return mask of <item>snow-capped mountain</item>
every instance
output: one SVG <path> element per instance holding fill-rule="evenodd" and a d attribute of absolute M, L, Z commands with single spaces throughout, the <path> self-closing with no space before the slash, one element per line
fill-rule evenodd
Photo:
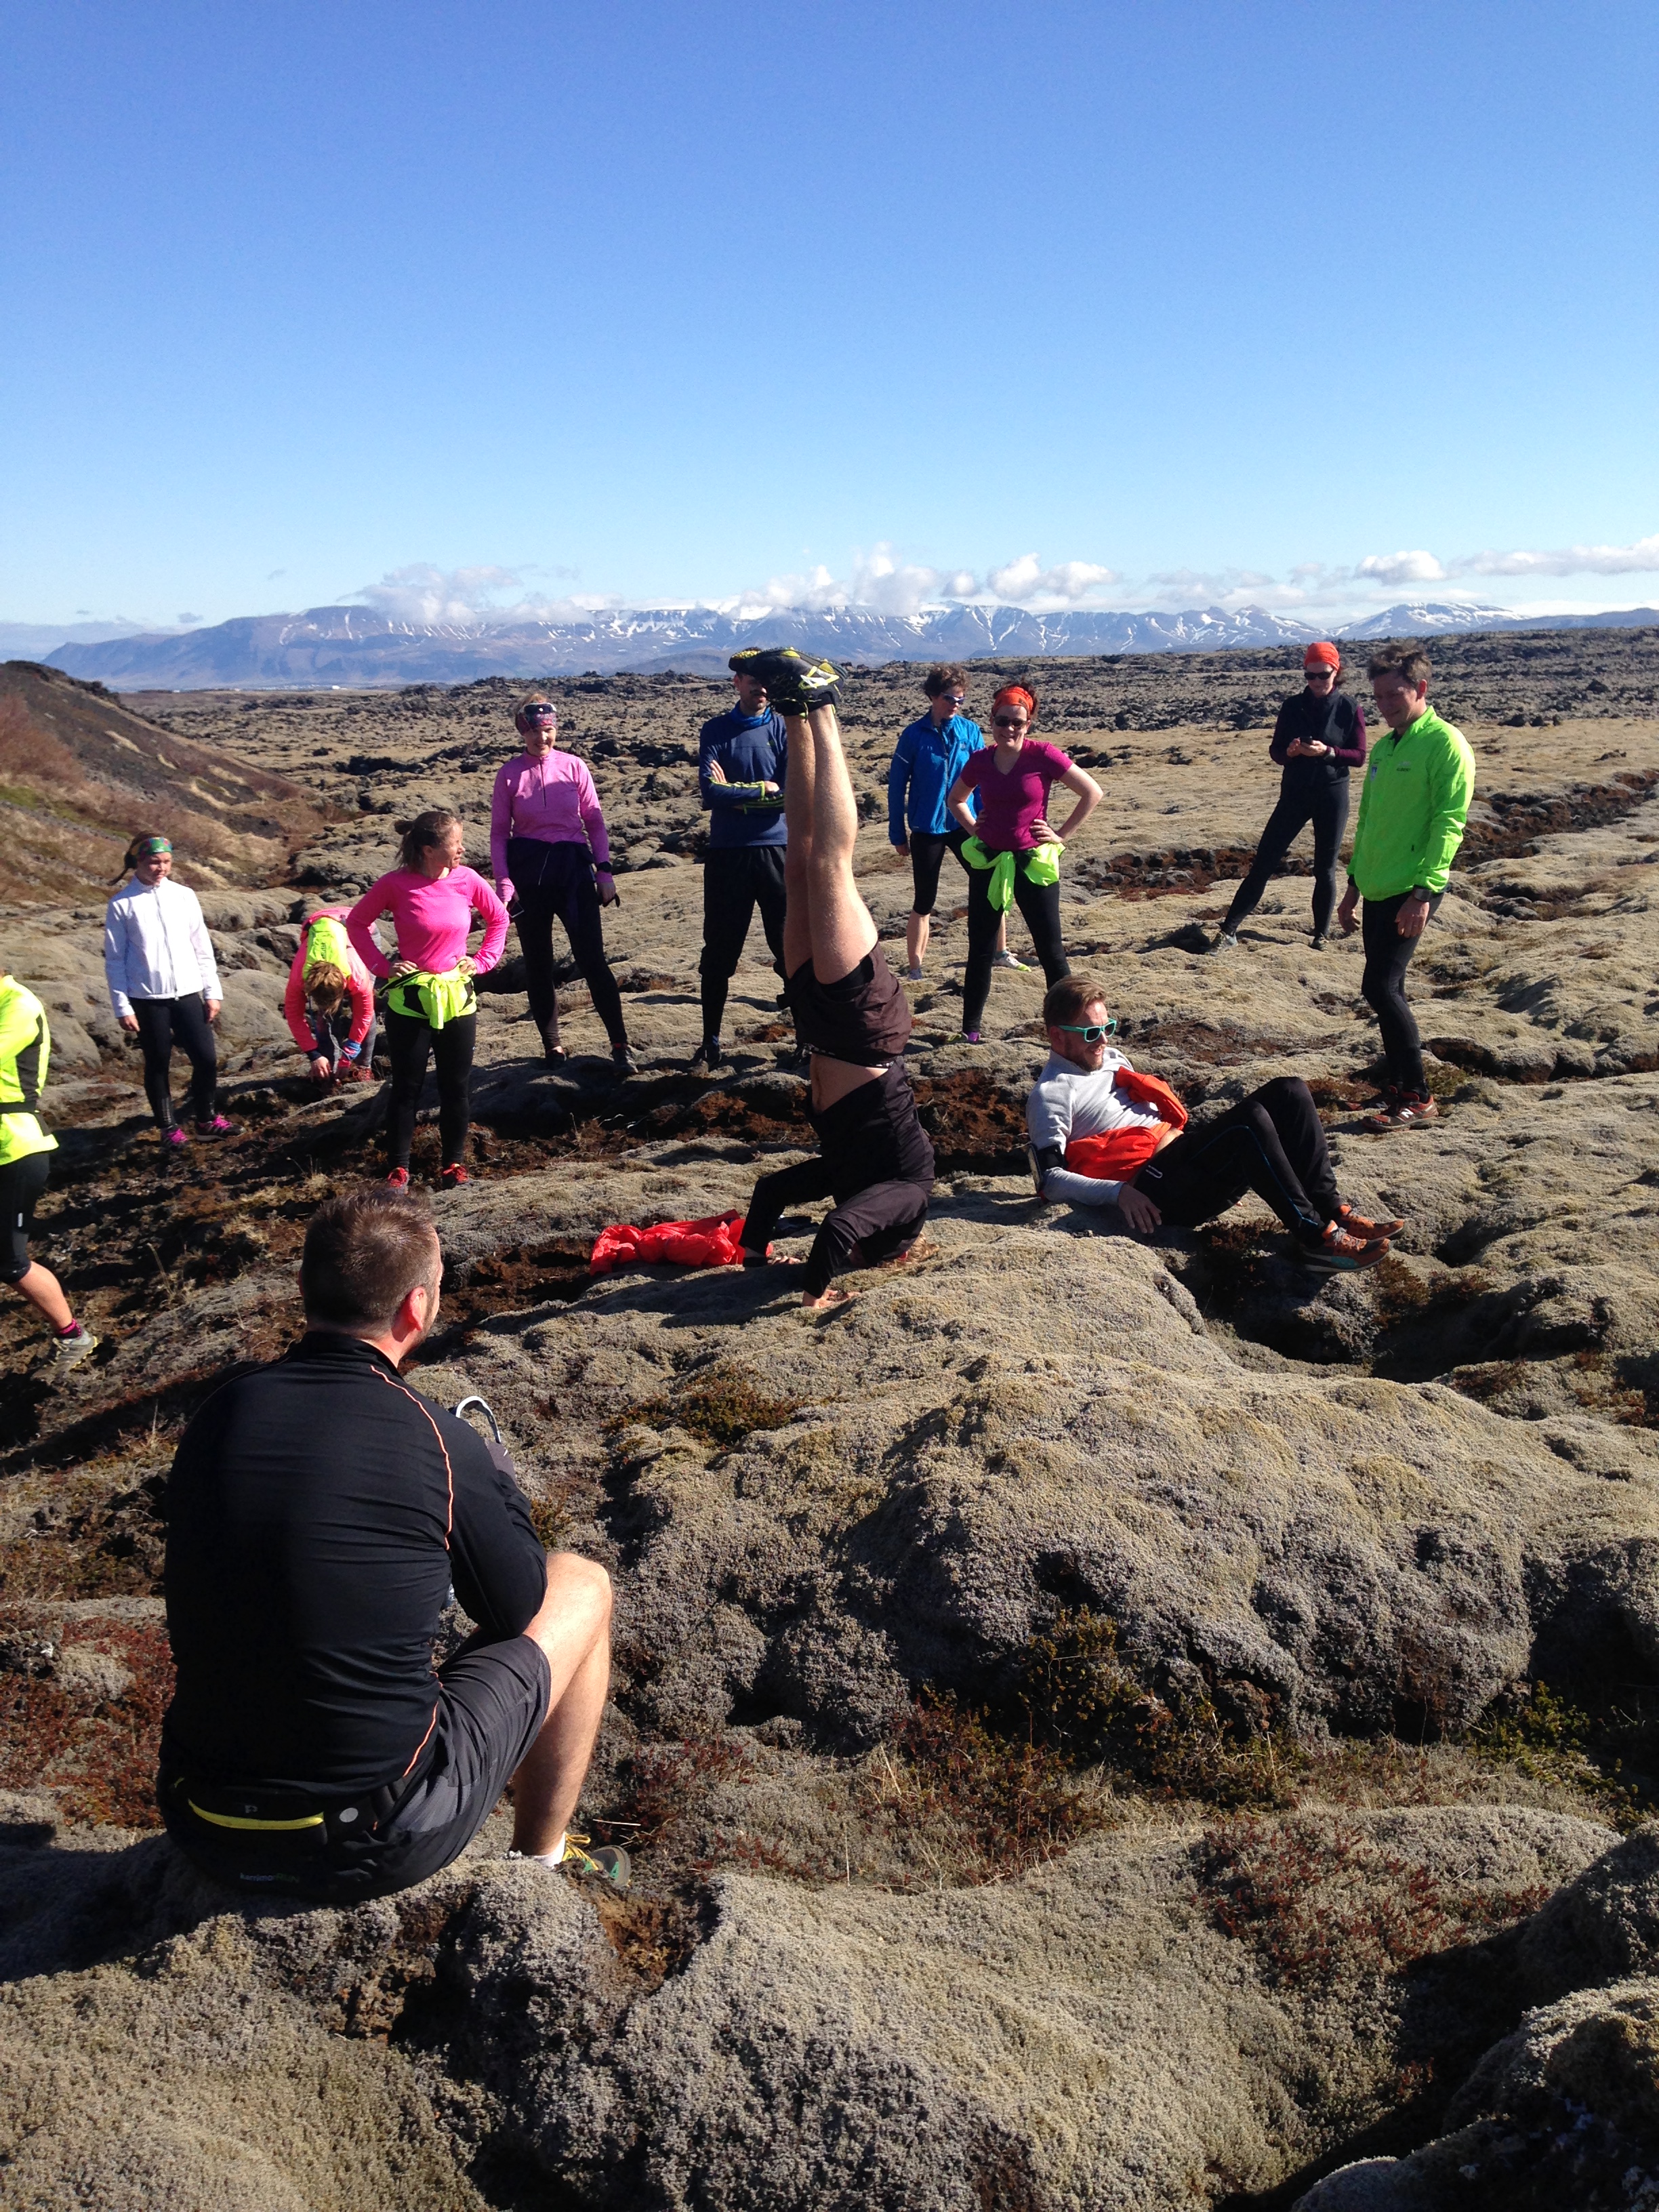
<path fill-rule="evenodd" d="M 185 632 L 140 634 L 100 642 L 65 642 L 45 657 L 53 665 L 118 690 L 233 688 L 375 688 L 423 683 L 459 684 L 490 676 L 531 678 L 668 669 L 724 673 L 727 655 L 745 645 L 781 643 L 847 662 L 986 658 L 1011 659 L 1298 646 L 1330 630 L 1256 608 L 1194 610 L 1171 615 L 1084 610 L 1039 614 L 1010 606 L 955 605 L 894 617 L 859 607 L 734 615 L 701 606 L 605 611 L 568 622 L 416 626 L 362 607 L 341 605 L 232 621 Z M 1402 604 L 1334 634 L 1360 640 L 1472 630 L 1659 623 L 1655 611 L 1530 621 L 1491 607 L 1430 602 Z"/>

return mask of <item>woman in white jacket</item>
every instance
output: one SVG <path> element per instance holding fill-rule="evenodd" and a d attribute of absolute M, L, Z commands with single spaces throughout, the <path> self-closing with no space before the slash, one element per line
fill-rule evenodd
<path fill-rule="evenodd" d="M 178 1150 L 188 1140 L 173 1117 L 169 1063 L 176 1044 L 191 1061 L 190 1106 L 198 1135 L 207 1137 L 227 1133 L 232 1124 L 216 1111 L 216 1051 L 212 1027 L 223 1000 L 215 956 L 196 893 L 171 879 L 172 846 L 165 836 L 145 833 L 134 837 L 122 865 L 132 872 L 128 884 L 107 904 L 104 937 L 105 964 L 113 1010 L 124 1030 L 141 1038 L 146 1092 L 165 1147 Z"/>

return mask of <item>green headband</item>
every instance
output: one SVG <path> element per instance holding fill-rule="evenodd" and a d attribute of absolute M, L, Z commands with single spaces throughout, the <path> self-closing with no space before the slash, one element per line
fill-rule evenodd
<path fill-rule="evenodd" d="M 156 836 L 143 839 L 135 848 L 137 857 L 149 857 L 172 853 L 173 848 L 170 840 L 163 836 Z"/>

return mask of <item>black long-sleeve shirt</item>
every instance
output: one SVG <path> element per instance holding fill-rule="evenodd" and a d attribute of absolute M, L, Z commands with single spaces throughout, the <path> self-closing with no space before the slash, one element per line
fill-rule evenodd
<path fill-rule="evenodd" d="M 1322 699 L 1306 689 L 1286 699 L 1278 716 L 1269 749 L 1271 758 L 1285 770 L 1284 784 L 1346 780 L 1350 769 L 1364 767 L 1367 742 L 1364 710 L 1349 695 L 1334 690 Z M 1325 757 L 1288 758 L 1288 744 L 1298 738 L 1304 742 L 1322 742 L 1334 749 Z"/>
<path fill-rule="evenodd" d="M 545 1554 L 532 1528 L 526 1499 L 473 1429 L 409 1388 L 386 1358 L 359 1339 L 320 1332 L 307 1334 L 284 1358 L 228 1382 L 196 1414 L 179 1447 L 169 1479 L 165 1590 L 178 1686 L 164 1726 L 164 1755 L 207 1782 L 336 1795 L 372 1790 L 415 1771 L 431 1738 L 437 1699 L 430 1650 L 452 1578 L 461 1606 L 493 1640 L 521 1634 L 545 1594 Z"/>

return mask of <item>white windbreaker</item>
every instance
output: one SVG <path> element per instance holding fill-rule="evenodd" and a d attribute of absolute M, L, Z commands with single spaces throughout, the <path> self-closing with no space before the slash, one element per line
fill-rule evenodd
<path fill-rule="evenodd" d="M 105 967 L 112 1006 L 118 1019 L 131 1012 L 131 1000 L 178 999 L 198 992 L 206 999 L 222 1000 L 215 955 L 196 893 L 167 877 L 152 886 L 143 884 L 135 877 L 108 902 L 104 933 Z"/>

